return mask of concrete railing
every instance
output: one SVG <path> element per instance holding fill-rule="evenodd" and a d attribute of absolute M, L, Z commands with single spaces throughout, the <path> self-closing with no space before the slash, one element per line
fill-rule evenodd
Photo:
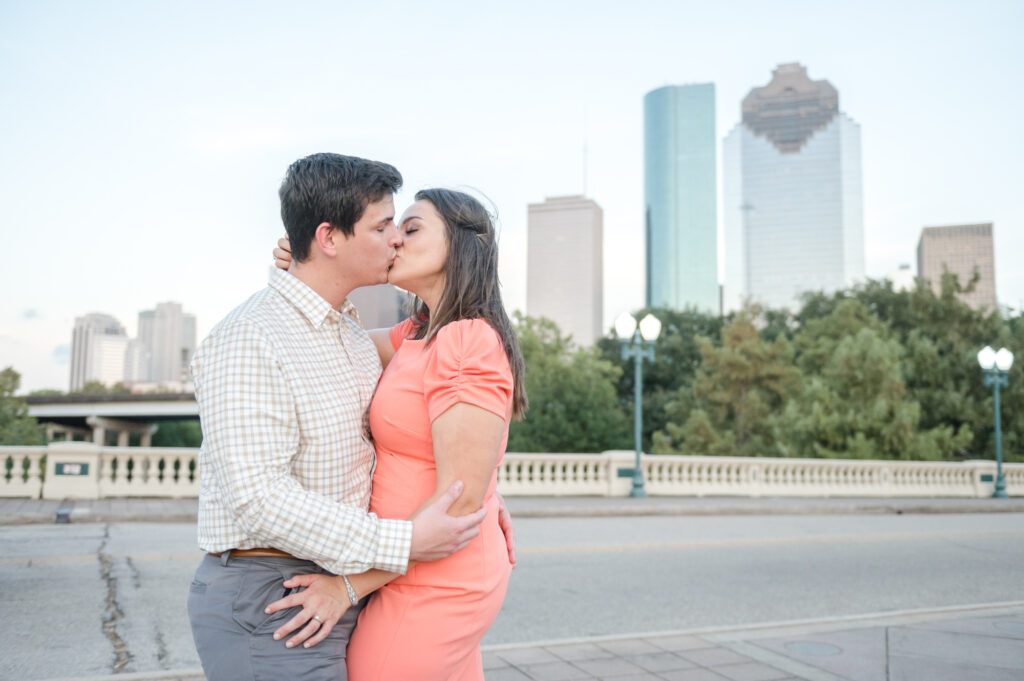
<path fill-rule="evenodd" d="M 47 451 L 47 447 L 0 447 L 0 497 L 40 498 L 42 489 L 42 462 Z"/>
<path fill-rule="evenodd" d="M 100 447 L 92 443 L 76 442 L 55 442 L 45 447 L 0 447 L 0 460 L 4 461 L 4 470 L 14 474 L 0 475 L 0 497 L 22 497 L 52 499 L 91 499 L 115 497 L 198 497 L 199 481 L 196 467 L 198 450 L 189 448 Z M 45 477 L 40 462 L 45 456 Z M 26 459 L 30 462 L 26 473 Z"/>
<path fill-rule="evenodd" d="M 993 461 L 939 462 L 679 456 L 643 456 L 642 465 L 648 494 L 662 496 L 888 497 L 988 497 L 993 493 L 996 466 Z M 0 447 L 0 460 L 4 461 L 0 483 L 0 497 L 21 497 L 45 499 L 131 497 L 194 497 L 198 495 L 197 448 L 101 447 L 91 443 L 55 442 L 46 447 Z M 628 475 L 635 459 L 633 452 L 613 451 L 600 454 L 507 454 L 498 471 L 498 489 L 507 496 L 627 496 L 632 482 Z M 1008 464 L 1003 467 L 1010 496 L 1024 496 L 1024 464 Z"/>

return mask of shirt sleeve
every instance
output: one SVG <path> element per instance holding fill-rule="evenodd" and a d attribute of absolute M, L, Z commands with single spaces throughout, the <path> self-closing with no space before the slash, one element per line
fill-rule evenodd
<path fill-rule="evenodd" d="M 373 568 L 402 573 L 406 572 L 411 544 L 412 522 L 382 519 L 357 507 L 342 504 L 303 487 L 291 472 L 291 463 L 298 452 L 300 437 L 293 393 L 284 376 L 270 340 L 252 323 L 235 323 L 205 340 L 192 364 L 204 440 L 200 458 L 201 476 L 212 475 L 211 488 L 255 546 L 272 547 L 315 562 L 335 574 L 362 572 Z"/>
<path fill-rule="evenodd" d="M 409 336 L 413 328 L 413 320 L 411 317 L 390 328 L 389 335 L 393 347 L 396 351 Z"/>
<path fill-rule="evenodd" d="M 456 403 L 467 403 L 487 410 L 507 421 L 513 390 L 512 374 L 501 339 L 491 326 L 483 319 L 453 321 L 441 329 L 435 337 L 425 370 L 424 389 L 429 418 L 431 422 Z"/>

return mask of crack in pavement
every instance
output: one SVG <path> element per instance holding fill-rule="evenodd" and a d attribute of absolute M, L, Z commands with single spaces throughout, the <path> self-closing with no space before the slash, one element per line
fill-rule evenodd
<path fill-rule="evenodd" d="M 168 663 L 169 653 L 164 637 L 158 625 L 154 625 L 155 639 L 157 646 L 156 656 L 160 668 L 165 669 L 169 669 Z"/>
<path fill-rule="evenodd" d="M 141 589 L 141 575 L 134 563 L 131 556 L 126 556 L 125 562 L 131 573 L 132 577 L 132 582 L 135 589 Z"/>
<path fill-rule="evenodd" d="M 117 578 L 113 576 L 113 559 L 103 552 L 110 537 L 110 524 L 105 524 L 103 540 L 97 552 L 97 556 L 100 564 L 101 578 L 106 584 L 107 590 L 103 620 L 103 633 L 110 642 L 114 650 L 114 661 L 112 667 L 113 673 L 121 673 L 133 658 L 125 642 L 117 632 L 117 625 L 124 616 L 117 600 Z"/>

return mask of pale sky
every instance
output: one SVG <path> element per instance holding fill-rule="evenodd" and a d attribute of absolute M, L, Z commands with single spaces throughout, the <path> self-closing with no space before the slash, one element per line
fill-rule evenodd
<path fill-rule="evenodd" d="M 526 204 L 583 191 L 583 145 L 587 139 L 587 194 L 603 207 L 605 219 L 605 323 L 643 303 L 643 94 L 666 84 L 715 82 L 719 141 L 738 122 L 740 101 L 751 88 L 766 84 L 778 63 L 797 61 L 839 89 L 840 108 L 861 125 L 867 273 L 878 278 L 915 259 L 921 226 L 993 221 L 995 228 L 997 293 L 1002 304 L 1024 307 L 1024 218 L 1021 115 L 1024 110 L 1024 2 L 643 2 L 362 2 L 61 2 L 0 0 L 0 226 L 4 251 L 0 271 L 0 366 L 11 365 L 23 375 L 22 389 L 68 388 L 68 354 L 74 317 L 95 311 L 113 314 L 134 336 L 138 311 L 175 300 L 197 316 L 200 339 L 224 315 L 265 283 L 280 223 L 276 190 L 291 160 L 325 150 L 389 161 L 403 173 L 407 186 L 395 201 L 400 211 L 421 186 L 469 187 L 489 197 L 499 215 L 505 300 L 511 310 L 525 306 Z"/>

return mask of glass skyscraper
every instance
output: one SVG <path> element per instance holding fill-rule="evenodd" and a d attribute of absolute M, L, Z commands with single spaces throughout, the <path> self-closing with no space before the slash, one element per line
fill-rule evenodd
<path fill-rule="evenodd" d="M 646 282 L 646 302 L 648 306 L 662 306 L 680 309 L 691 307 L 716 314 L 720 309 L 717 263 L 717 226 L 715 92 L 714 84 L 707 84 L 662 87 L 650 92 L 644 97 Z"/>
<path fill-rule="evenodd" d="M 723 142 L 723 202 L 725 237 L 724 311 L 738 310 L 746 299 L 773 307 L 797 308 L 801 292 L 819 290 L 830 292 L 851 285 L 864 277 L 864 255 L 859 125 L 839 110 L 838 93 L 827 80 L 812 81 L 800 64 L 781 64 L 768 85 L 752 89 L 742 103 L 742 122 L 730 132 Z"/>

